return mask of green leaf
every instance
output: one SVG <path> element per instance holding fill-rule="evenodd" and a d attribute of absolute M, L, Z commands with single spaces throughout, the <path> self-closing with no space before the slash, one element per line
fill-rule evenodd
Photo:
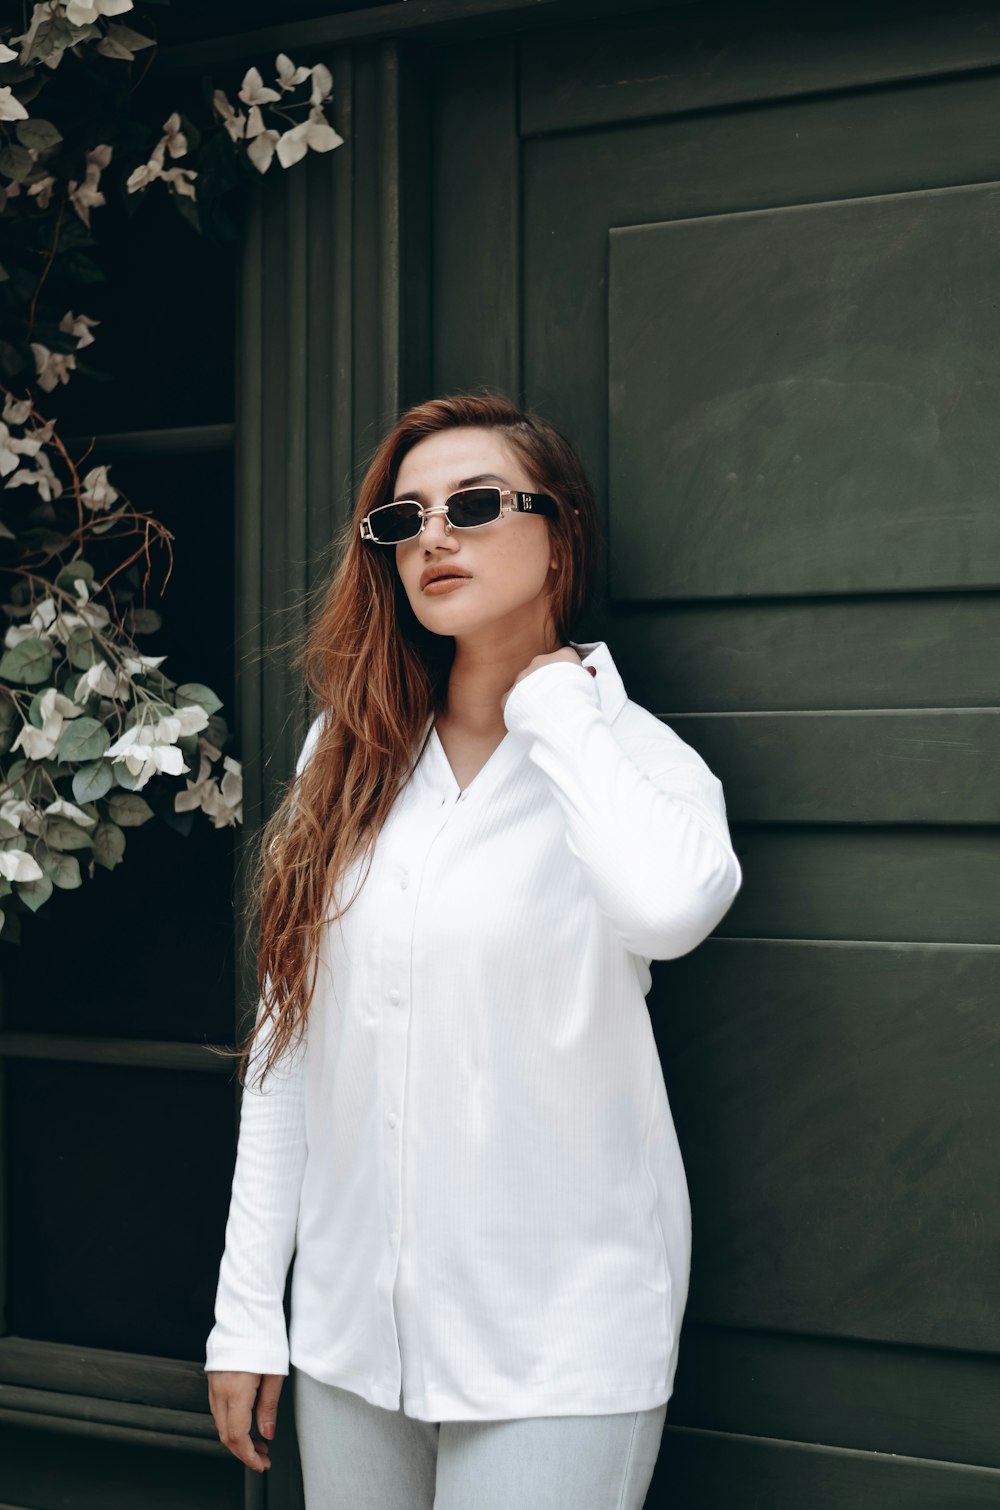
<path fill-rule="evenodd" d="M 176 706 L 180 707 L 194 704 L 202 707 L 206 714 L 210 716 L 222 707 L 223 703 L 212 690 L 203 684 L 193 683 L 185 683 L 178 686 L 175 691 L 175 698 Z"/>
<path fill-rule="evenodd" d="M 7 696 L 0 696 L 0 753 L 7 753 L 20 727 L 20 719 L 13 703 Z"/>
<path fill-rule="evenodd" d="M 40 862 L 45 873 L 57 888 L 64 889 L 75 889 L 81 886 L 82 880 L 79 862 L 74 856 L 62 854 L 43 857 Z"/>
<path fill-rule="evenodd" d="M 138 51 L 153 45 L 154 39 L 129 27 L 123 23 L 113 22 L 108 25 L 107 35 L 134 51 Z"/>
<path fill-rule="evenodd" d="M 79 804 L 89 801 L 96 801 L 107 793 L 114 784 L 114 774 L 108 760 L 98 759 L 80 766 L 73 776 L 72 787 L 74 800 Z"/>
<path fill-rule="evenodd" d="M 65 647 L 65 652 L 70 665 L 80 670 L 85 670 L 96 664 L 102 659 L 89 627 L 78 625 L 71 632 Z"/>
<path fill-rule="evenodd" d="M 125 618 L 126 629 L 133 635 L 153 633 L 162 627 L 162 616 L 154 609 L 140 607 L 130 609 Z"/>
<path fill-rule="evenodd" d="M 139 786 L 144 784 L 141 771 L 134 774 L 130 771 L 125 760 L 113 762 L 111 769 L 117 786 L 126 791 L 135 791 Z"/>
<path fill-rule="evenodd" d="M 16 134 L 19 142 L 26 148 L 32 148 L 36 151 L 44 151 L 54 146 L 63 140 L 62 135 L 51 121 L 39 118 L 33 118 L 26 120 L 19 120 L 16 124 Z"/>
<path fill-rule="evenodd" d="M 108 35 L 102 38 L 94 50 L 101 55 L 120 60 L 133 60 L 133 52 L 121 42 Z"/>
<path fill-rule="evenodd" d="M 28 684 L 37 684 L 50 679 L 53 665 L 51 647 L 47 641 L 33 637 L 23 640 L 0 656 L 0 678 Z"/>
<path fill-rule="evenodd" d="M 111 870 L 122 861 L 126 846 L 126 838 L 121 829 L 114 823 L 104 822 L 98 825 L 94 832 L 93 859 L 105 868 Z"/>
<path fill-rule="evenodd" d="M 111 819 L 122 828 L 140 826 L 153 816 L 153 810 L 143 798 L 134 792 L 114 792 L 108 797 L 107 804 Z"/>
<path fill-rule="evenodd" d="M 34 169 L 34 160 L 30 152 L 24 147 L 14 144 L 0 149 L 0 173 L 10 179 L 20 182 L 27 178 Z"/>
<path fill-rule="evenodd" d="M 83 716 L 67 722 L 57 742 L 55 750 L 56 757 L 63 762 L 88 762 L 96 760 L 104 754 L 111 742 L 108 730 L 99 720 Z"/>
<path fill-rule="evenodd" d="M 90 848 L 93 842 L 91 833 L 69 818 L 58 814 L 44 819 L 42 827 L 42 835 L 45 841 L 52 849 L 60 851 Z"/>
<path fill-rule="evenodd" d="M 35 881 L 19 883 L 15 882 L 18 898 L 35 914 L 51 895 L 53 890 L 52 880 L 44 873 L 41 878 Z"/>
<path fill-rule="evenodd" d="M 75 595 L 76 591 L 75 584 L 76 579 L 83 579 L 87 586 L 89 594 L 92 590 L 95 572 L 93 565 L 81 557 L 65 565 L 59 573 L 55 580 L 55 585 L 63 590 Z"/>

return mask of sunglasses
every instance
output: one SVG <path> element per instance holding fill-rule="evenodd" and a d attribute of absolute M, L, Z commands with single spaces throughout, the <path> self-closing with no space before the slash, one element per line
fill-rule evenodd
<path fill-rule="evenodd" d="M 494 486 L 482 486 L 453 493 L 439 508 L 427 509 L 415 500 L 401 499 L 370 511 L 360 522 L 360 538 L 381 544 L 394 544 L 416 537 L 422 532 L 426 519 L 433 513 L 444 512 L 449 526 L 461 529 L 476 528 L 497 520 L 504 514 L 514 512 L 530 512 L 556 516 L 558 511 L 555 500 L 548 494 L 516 491 Z"/>

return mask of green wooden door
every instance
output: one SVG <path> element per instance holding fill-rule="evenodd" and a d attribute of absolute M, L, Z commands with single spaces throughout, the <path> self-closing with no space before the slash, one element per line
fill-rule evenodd
<path fill-rule="evenodd" d="M 190 594 L 215 616 L 190 621 L 190 665 L 233 693 L 249 836 L 289 771 L 305 723 L 300 690 L 281 658 L 255 653 L 289 634 L 374 444 L 402 407 L 433 392 L 491 382 L 543 409 L 578 442 L 605 508 L 608 569 L 586 636 L 608 639 L 633 697 L 671 722 L 721 775 L 746 884 L 716 935 L 684 960 L 655 965 L 651 1009 L 691 1187 L 695 1254 L 680 1366 L 649 1503 L 704 1510 L 973 1507 L 1000 1500 L 998 1242 L 996 712 L 998 291 L 1000 287 L 1000 18 L 988 6 L 840 6 L 828 16 L 693 3 L 600 22 L 601 0 L 427 2 L 274 29 L 267 38 L 332 68 L 342 148 L 258 185 L 236 261 L 205 264 L 213 299 L 196 316 L 233 369 L 198 367 L 209 401 L 185 407 L 191 307 L 171 240 L 136 248 L 143 288 L 162 261 L 162 336 L 147 382 L 115 387 L 115 426 L 136 494 L 185 539 L 195 509 L 203 551 Z M 170 834 L 141 885 L 117 888 L 131 949 L 107 994 L 84 1003 L 73 997 L 73 951 L 3 973 L 6 1319 L 0 1343 L 0 1501 L 29 1506 L 301 1505 L 287 1392 L 268 1483 L 244 1474 L 215 1439 L 201 1369 L 232 1169 L 235 1089 L 200 1044 L 229 1040 L 248 1003 L 233 856 L 212 834 L 172 857 L 176 867 L 217 865 L 210 915 L 140 948 Z M 260 63 L 263 41 L 235 34 L 208 48 L 213 65 Z M 106 430 L 104 416 L 67 405 L 65 430 Z M 80 913 L 73 949 L 93 952 L 95 932 Z M 197 76 L 208 54 L 195 47 L 176 64 Z"/>
<path fill-rule="evenodd" d="M 656 966 L 650 1005 L 692 1191 L 693 1276 L 677 1384 L 651 1501 L 694 1507 L 986 1506 L 1000 1497 L 1000 1208 L 997 1203 L 1000 952 L 996 684 L 1000 567 L 1000 92 L 998 19 L 922 12 L 826 21 L 675 17 L 646 18 L 440 50 L 434 62 L 433 389 L 496 382 L 540 406 L 578 441 L 604 503 L 608 556 L 604 593 L 585 634 L 611 643 L 632 696 L 671 722 L 721 774 L 746 884 L 716 935 L 686 959 Z"/>

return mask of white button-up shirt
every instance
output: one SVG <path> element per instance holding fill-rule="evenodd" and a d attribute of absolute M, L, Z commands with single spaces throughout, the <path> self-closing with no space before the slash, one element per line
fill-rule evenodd
<path fill-rule="evenodd" d="M 648 1011 L 649 962 L 693 951 L 723 919 L 743 881 L 728 829 L 722 786 L 701 756 L 665 723 L 629 699 L 605 642 L 573 645 L 597 676 L 567 661 L 539 666 L 513 688 L 503 711 L 508 734 L 466 788 L 460 790 L 434 725 L 376 843 L 372 866 L 353 905 L 325 929 L 307 1029 L 259 1089 L 251 1073 L 243 1092 L 237 1158 L 206 1368 L 287 1374 L 290 1364 L 379 1406 L 431 1422 L 634 1411 L 665 1403 L 671 1395 L 690 1274 L 690 1198 Z M 301 771 L 318 737 L 322 713 L 309 730 L 297 767 Z M 361 860 L 338 883 L 341 900 L 352 896 Z M 282 1297 L 293 1252 L 290 1321 L 287 1333 Z"/>

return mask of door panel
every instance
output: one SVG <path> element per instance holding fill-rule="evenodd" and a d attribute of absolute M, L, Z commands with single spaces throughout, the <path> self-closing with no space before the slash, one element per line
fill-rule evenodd
<path fill-rule="evenodd" d="M 609 570 L 583 636 L 608 638 L 632 694 L 701 751 L 722 779 L 745 888 L 714 936 L 689 957 L 654 965 L 650 1008 L 692 1190 L 693 1286 L 655 1489 L 685 1505 L 984 1505 L 1000 1484 L 993 1417 L 1000 1394 L 995 1274 L 1000 1225 L 992 1195 L 1000 1138 L 996 1090 L 1000 851 L 995 840 L 1000 543 L 996 512 L 998 347 L 997 21 L 970 10 L 945 18 L 913 9 L 797 19 L 688 14 L 523 37 L 516 48 L 518 142 L 510 124 L 511 60 L 502 45 L 441 49 L 435 63 L 435 242 L 434 389 L 495 383 L 543 410 L 577 442 L 603 508 Z M 480 222 L 505 228 L 467 268 L 466 194 Z M 509 188 L 516 145 L 520 194 Z M 516 255 L 506 226 L 520 216 Z"/>

